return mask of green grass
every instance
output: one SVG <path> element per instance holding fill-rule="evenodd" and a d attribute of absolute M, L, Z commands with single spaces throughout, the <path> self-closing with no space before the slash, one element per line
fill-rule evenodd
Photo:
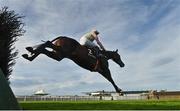
<path fill-rule="evenodd" d="M 59 101 L 55 102 L 51 101 L 42 101 L 36 102 L 38 101 L 30 102 L 20 102 L 21 107 L 25 110 L 131 110 L 135 109 L 140 110 L 154 110 L 152 109 L 161 110 L 174 110 L 172 109 L 180 110 L 180 100 L 123 100 L 119 101 L 79 101 L 75 102 L 67 101 Z"/>

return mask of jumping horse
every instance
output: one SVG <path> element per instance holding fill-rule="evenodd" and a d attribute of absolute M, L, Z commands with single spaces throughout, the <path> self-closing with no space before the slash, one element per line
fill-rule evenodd
<path fill-rule="evenodd" d="M 60 36 L 51 41 L 48 41 L 39 45 L 38 45 L 35 47 L 26 47 L 26 48 L 31 54 L 32 55 L 24 54 L 22 55 L 24 58 L 30 61 L 34 60 L 39 54 L 44 54 L 49 57 L 55 60 L 60 61 L 64 58 L 66 58 L 70 59 L 83 68 L 84 68 L 91 71 L 100 73 L 103 77 L 104 77 L 110 82 L 111 82 L 115 89 L 117 93 L 121 93 L 122 90 L 116 85 L 111 76 L 110 70 L 109 69 L 108 60 L 111 59 L 121 67 L 124 67 L 125 65 L 122 61 L 120 55 L 118 54 L 118 50 L 114 51 L 100 51 L 104 56 L 101 57 L 99 65 L 97 69 L 95 71 L 94 68 L 97 62 L 97 59 L 89 53 L 93 50 L 91 50 L 86 47 L 81 45 L 75 40 L 69 37 L 61 36 Z M 50 51 L 46 48 L 50 48 L 53 50 L 51 51 Z"/>

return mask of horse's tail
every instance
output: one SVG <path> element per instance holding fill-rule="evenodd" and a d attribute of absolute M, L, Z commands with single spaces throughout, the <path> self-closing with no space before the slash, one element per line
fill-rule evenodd
<path fill-rule="evenodd" d="M 58 37 L 54 39 L 49 42 L 53 42 L 57 40 L 58 39 L 60 39 L 60 37 Z M 40 40 L 45 43 L 46 42 L 48 41 Z"/>
<path fill-rule="evenodd" d="M 52 42 L 57 41 L 55 40 L 60 39 L 60 37 L 58 37 L 50 41 Z"/>

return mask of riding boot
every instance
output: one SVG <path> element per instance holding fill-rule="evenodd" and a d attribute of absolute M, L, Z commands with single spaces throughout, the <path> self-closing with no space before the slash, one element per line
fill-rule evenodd
<path fill-rule="evenodd" d="M 97 47 L 93 47 L 94 53 L 97 59 L 98 57 L 99 59 L 100 53 L 100 49 Z"/>
<path fill-rule="evenodd" d="M 98 70 L 100 63 L 100 59 L 101 61 L 102 54 L 100 54 L 100 49 L 97 47 L 92 48 L 95 50 L 96 62 L 96 64 L 94 70 Z"/>

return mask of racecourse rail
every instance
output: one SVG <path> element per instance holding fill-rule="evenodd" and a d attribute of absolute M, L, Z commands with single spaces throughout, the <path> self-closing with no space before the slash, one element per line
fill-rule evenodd
<path fill-rule="evenodd" d="M 17 100 L 20 101 L 91 101 L 106 100 L 143 100 L 148 98 L 145 96 L 16 96 Z"/>

